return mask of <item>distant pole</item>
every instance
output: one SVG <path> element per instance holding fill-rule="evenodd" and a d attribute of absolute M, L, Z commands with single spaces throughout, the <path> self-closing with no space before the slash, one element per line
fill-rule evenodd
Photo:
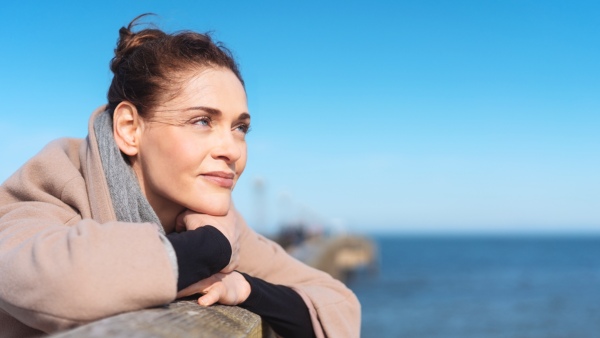
<path fill-rule="evenodd" d="M 294 221 L 292 217 L 292 198 L 290 194 L 286 191 L 281 191 L 279 195 L 279 199 L 278 212 L 279 216 L 278 225 L 279 227 L 283 226 L 287 226 L 291 225 Z"/>
<path fill-rule="evenodd" d="M 265 181 L 260 177 L 256 177 L 254 180 L 254 206 L 256 227 L 264 229 L 266 228 L 266 212 L 265 189 Z"/>

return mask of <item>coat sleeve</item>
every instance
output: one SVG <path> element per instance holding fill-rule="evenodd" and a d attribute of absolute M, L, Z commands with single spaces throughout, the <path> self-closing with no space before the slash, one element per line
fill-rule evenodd
<path fill-rule="evenodd" d="M 47 333 L 68 328 L 115 314 L 165 304 L 175 299 L 177 282 L 168 254 L 155 225 L 148 223 L 109 222 L 101 224 L 91 219 L 82 219 L 79 208 L 86 208 L 85 203 L 76 203 L 77 195 L 86 194 L 85 183 L 76 168 L 65 166 L 61 168 L 45 167 L 33 160 L 0 187 L 0 306 L 2 310 L 26 325 Z"/>
<path fill-rule="evenodd" d="M 241 242 L 239 270 L 269 282 L 288 286 L 298 292 L 307 305 L 310 313 L 313 326 L 317 337 L 359 337 L 361 320 L 360 305 L 354 293 L 343 284 L 326 273 L 308 266 L 287 254 L 281 246 L 255 232 L 247 226 L 240 215 L 238 215 L 243 231 Z"/>

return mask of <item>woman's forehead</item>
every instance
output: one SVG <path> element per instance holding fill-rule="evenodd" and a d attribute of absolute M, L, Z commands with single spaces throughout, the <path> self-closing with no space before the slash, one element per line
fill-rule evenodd
<path fill-rule="evenodd" d="M 224 113 L 232 113 L 239 114 L 247 111 L 247 100 L 244 87 L 234 73 L 227 69 L 221 68 L 210 68 L 197 72 L 190 72 L 189 79 L 183 83 L 182 87 L 173 97 L 158 105 L 156 111 L 176 111 L 189 110 L 195 107 L 205 107 L 219 110 Z"/>
<path fill-rule="evenodd" d="M 209 107 L 218 106 L 238 106 L 240 109 L 246 107 L 246 92 L 242 84 L 232 71 L 222 68 L 209 68 L 200 72 L 190 73 L 189 80 L 185 81 L 178 93 L 170 100 L 164 103 L 171 105 L 179 105 L 181 108 L 186 107 L 200 107 L 205 106 Z"/>

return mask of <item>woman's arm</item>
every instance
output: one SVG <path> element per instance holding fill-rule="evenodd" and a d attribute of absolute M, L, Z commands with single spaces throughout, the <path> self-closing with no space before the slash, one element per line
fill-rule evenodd
<path fill-rule="evenodd" d="M 67 213 L 59 207 L 37 202 L 29 202 L 15 208 L 0 218 L 0 302 L 1 309 L 29 326 L 45 332 L 52 332 L 68 328 L 116 314 L 169 303 L 176 297 L 176 279 L 164 245 L 161 241 L 155 225 L 147 223 L 142 224 L 115 222 L 100 224 L 91 220 L 81 220 L 75 215 L 67 222 L 60 218 Z"/>
<path fill-rule="evenodd" d="M 293 332 L 293 328 L 322 337 L 326 335 L 332 337 L 358 337 L 360 333 L 360 305 L 354 294 L 340 282 L 323 272 L 307 266 L 288 255 L 280 246 L 249 229 L 240 215 L 233 208 L 227 216 L 236 220 L 235 225 L 227 222 L 220 225 L 225 226 L 224 231 L 232 231 L 239 232 L 239 270 L 246 273 L 247 278 L 236 272 L 215 274 L 208 278 L 191 285 L 178 293 L 178 297 L 183 297 L 198 293 L 205 294 L 198 299 L 200 304 L 206 306 L 216 303 L 245 306 L 260 315 L 276 329 L 279 334 Z M 188 220 L 210 216 L 190 213 Z M 296 315 L 307 310 L 309 317 Z M 205 219 L 197 224 L 211 223 Z"/>

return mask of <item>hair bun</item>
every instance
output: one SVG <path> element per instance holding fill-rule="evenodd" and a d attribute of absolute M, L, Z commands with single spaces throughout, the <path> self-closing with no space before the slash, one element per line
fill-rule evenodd
<path fill-rule="evenodd" d="M 128 57 L 134 53 L 140 46 L 150 41 L 156 40 L 166 35 L 165 33 L 157 29 L 144 29 L 138 33 L 133 31 L 134 27 L 140 24 L 139 21 L 142 17 L 155 14 L 149 13 L 145 13 L 132 20 L 127 27 L 121 27 L 119 30 L 119 38 L 117 42 L 117 45 L 114 51 L 115 54 L 110 63 L 110 68 L 113 73 L 116 74 L 121 64 L 126 61 Z"/>

